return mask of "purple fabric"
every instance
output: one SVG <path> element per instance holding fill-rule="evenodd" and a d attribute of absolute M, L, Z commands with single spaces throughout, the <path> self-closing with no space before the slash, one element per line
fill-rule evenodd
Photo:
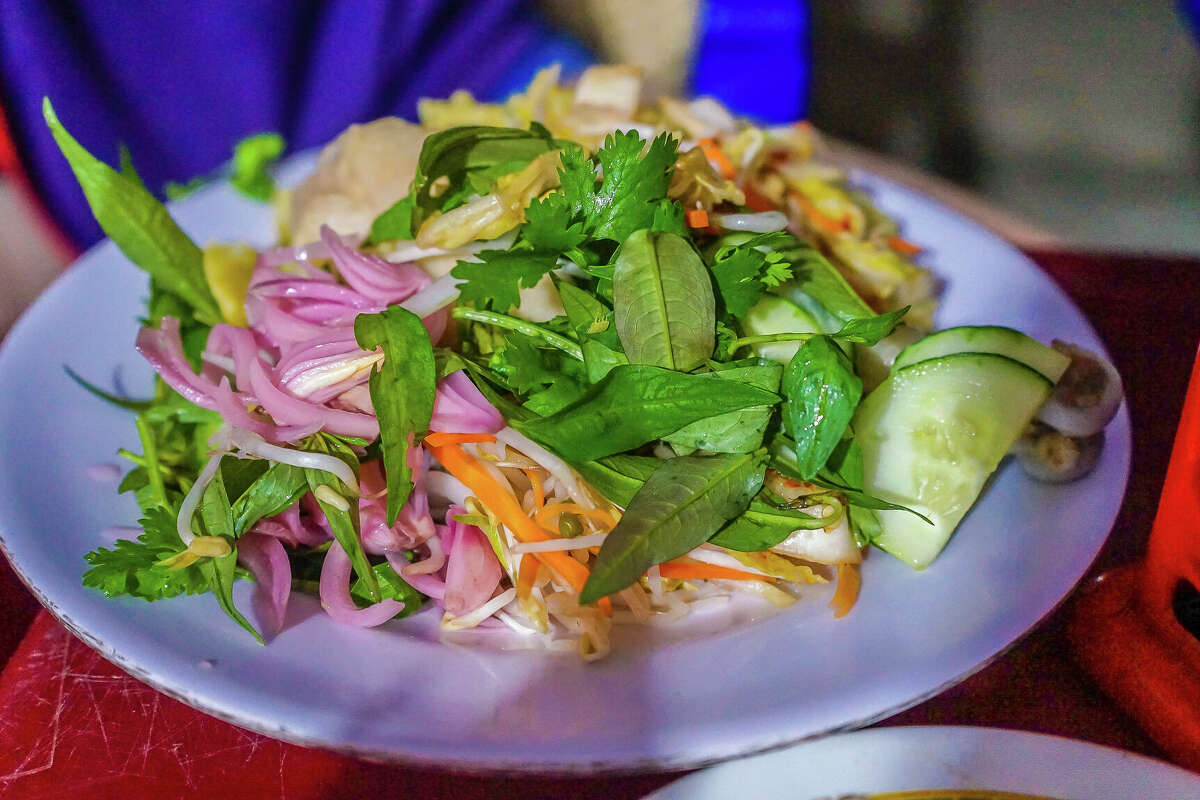
<path fill-rule="evenodd" d="M 417 99 L 423 96 L 444 96 L 461 87 L 487 98 L 547 31 L 522 0 L 448 3 L 435 0 L 329 0 L 301 3 L 270 3 L 257 0 L 160 0 L 151 4 L 125 0 L 0 0 L 0 95 L 19 155 L 40 198 L 74 243 L 84 247 L 102 236 L 69 170 L 41 120 L 41 97 L 50 96 L 63 123 L 91 152 L 115 164 L 119 141 L 127 145 L 146 184 L 156 192 L 168 181 L 183 181 L 209 172 L 228 159 L 232 143 L 249 134 L 268 130 L 282 132 L 293 152 L 325 143 L 349 124 L 391 113 L 414 118 Z"/>

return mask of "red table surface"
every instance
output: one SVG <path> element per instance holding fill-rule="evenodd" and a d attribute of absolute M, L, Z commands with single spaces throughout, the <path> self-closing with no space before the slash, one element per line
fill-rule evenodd
<path fill-rule="evenodd" d="M 88 798 L 194 797 L 279 798 L 403 797 L 413 800 L 432 798 L 637 798 L 678 776 L 658 775 L 581 779 L 485 777 L 375 764 L 279 742 L 216 720 L 164 696 L 108 663 L 41 611 L 0 560 L 0 661 L 12 653 L 0 676 L 0 794 L 7 800 L 76 796 Z M 1134 432 L 1132 470 L 1127 494 L 1111 537 L 1088 576 L 1139 556 L 1150 529 L 1191 364 L 1200 336 L 1200 260 L 1053 252 L 1030 254 L 1074 299 L 1094 323 L 1125 379 Z M 1136 725 L 1091 685 L 1067 652 L 1063 630 L 1065 614 L 1059 611 L 983 671 L 883 724 L 980 724 L 1059 734 L 1159 756 L 1160 752 Z"/>

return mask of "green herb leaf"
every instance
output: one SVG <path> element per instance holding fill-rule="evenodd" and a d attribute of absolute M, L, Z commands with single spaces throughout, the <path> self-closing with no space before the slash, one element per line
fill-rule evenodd
<path fill-rule="evenodd" d="M 412 240 L 415 235 L 413 220 L 415 203 L 411 195 L 407 195 L 379 215 L 372 223 L 365 245 L 371 245 L 390 240 Z"/>
<path fill-rule="evenodd" d="M 348 555 L 356 573 L 363 582 L 364 589 L 370 602 L 376 602 L 379 598 L 378 582 L 361 544 L 359 509 L 357 498 L 342 481 L 324 470 L 306 468 L 305 473 L 308 485 L 326 518 L 335 538 Z M 315 436 L 305 440 L 306 448 L 318 452 L 330 453 L 347 461 L 357 474 L 359 465 L 352 451 L 325 437 Z M 319 490 L 323 486 L 345 499 L 346 509 L 329 502 Z"/>
<path fill-rule="evenodd" d="M 755 499 L 744 513 L 732 520 L 708 541 L 713 544 L 732 550 L 744 552 L 755 552 L 771 548 L 788 538 L 795 531 L 801 529 L 817 529 L 825 526 L 828 522 L 795 509 L 779 508 Z"/>
<path fill-rule="evenodd" d="M 892 332 L 911 307 L 906 306 L 900 309 L 875 316 L 857 318 L 848 321 L 832 336 L 843 341 L 854 342 L 870 346 L 877 343 Z"/>
<path fill-rule="evenodd" d="M 235 535 L 240 536 L 250 529 L 259 520 L 279 514 L 291 507 L 309 488 L 304 470 L 288 464 L 272 463 L 234 502 L 232 508 Z"/>
<path fill-rule="evenodd" d="M 863 301 L 837 269 L 816 248 L 794 239 L 792 244 L 780 249 L 779 253 L 792 266 L 793 280 L 785 286 L 783 294 L 807 308 L 812 304 L 806 300 L 814 301 L 837 320 L 846 323 L 852 320 L 875 315 L 873 309 Z M 797 291 L 802 297 L 795 297 Z"/>
<path fill-rule="evenodd" d="M 649 229 L 656 232 L 665 232 L 687 237 L 689 233 L 686 225 L 684 211 L 679 202 L 665 198 L 656 204 L 654 215 Z"/>
<path fill-rule="evenodd" d="M 797 464 L 802 479 L 807 481 L 815 477 L 841 439 L 861 397 L 862 381 L 854 372 L 846 356 L 828 336 L 814 336 L 803 344 L 788 364 L 783 377 L 782 392 L 785 398 L 782 415 L 784 430 L 795 439 Z"/>
<path fill-rule="evenodd" d="M 616 257 L 613 281 L 614 320 L 623 349 L 631 362 L 690 372 L 710 357 L 715 345 L 715 302 L 709 277 L 701 259 L 686 239 L 673 234 L 638 230 L 624 241 Z"/>
<path fill-rule="evenodd" d="M 649 567 L 685 554 L 706 541 L 728 521 L 742 513 L 763 484 L 767 456 L 765 450 L 750 454 L 705 457 L 687 456 L 664 461 L 632 499 L 621 520 L 605 540 L 580 596 L 580 603 L 586 604 L 623 589 L 637 581 Z"/>
<path fill-rule="evenodd" d="M 145 411 L 152 405 L 151 401 L 145 400 L 137 400 L 116 395 L 105 391 L 88 382 L 72 370 L 69 366 L 63 365 L 63 369 L 74 382 L 82 388 L 97 397 L 115 406 L 137 413 Z"/>
<path fill-rule="evenodd" d="M 462 281 L 459 288 L 461 302 L 472 302 L 483 308 L 491 308 L 502 313 L 520 304 L 519 287 L 532 288 L 558 264 L 555 253 L 545 252 L 513 250 L 506 251 L 486 250 L 476 254 L 480 261 L 460 261 L 451 271 L 452 275 Z"/>
<path fill-rule="evenodd" d="M 579 341 L 586 368 L 587 378 L 590 383 L 598 382 L 615 366 L 629 363 L 622 349 L 613 320 L 613 311 L 592 294 L 564 281 L 556 281 L 566 314 Z"/>
<path fill-rule="evenodd" d="M 643 157 L 644 142 L 635 131 L 618 132 L 606 136 L 603 146 L 596 153 L 603 176 L 601 186 L 584 201 L 584 212 L 590 223 L 589 227 L 593 235 L 624 242 L 635 231 L 653 226 L 659 201 L 666 197 L 671 171 L 676 160 L 678 142 L 665 132 L 652 140 Z"/>
<path fill-rule="evenodd" d="M 42 104 L 46 122 L 81 186 L 96 219 L 105 232 L 134 264 L 148 272 L 153 279 L 194 308 L 196 317 L 210 325 L 221 321 L 220 311 L 204 277 L 201 251 L 171 218 L 164 206 L 147 191 L 138 180 L 114 170 L 90 154 L 61 125 L 47 97 Z"/>
<path fill-rule="evenodd" d="M 772 405 L 778 401 L 778 395 L 742 382 L 722 380 L 710 373 L 696 375 L 643 365 L 623 365 L 615 368 L 579 400 L 553 415 L 538 419 L 510 422 L 515 427 L 569 461 L 576 464 L 631 450 L 669 434 L 699 419 L 755 406 Z"/>
<path fill-rule="evenodd" d="M 270 200 L 275 190 L 275 184 L 268 168 L 279 159 L 285 149 L 285 140 L 277 133 L 260 133 L 242 139 L 235 144 L 232 162 L 232 171 L 230 182 L 235 189 L 250 198 L 262 201 Z"/>
<path fill-rule="evenodd" d="M 555 192 L 542 199 L 532 201 L 525 211 L 526 222 L 522 230 L 522 237 L 536 250 L 562 253 L 577 247 L 582 244 L 586 237 L 582 221 L 574 221 L 571 209 L 565 195 L 560 192 Z"/>
<path fill-rule="evenodd" d="M 621 454 L 577 464 L 576 469 L 585 480 L 608 500 L 623 508 L 627 506 L 648 478 L 662 464 L 661 460 L 653 457 Z"/>
<path fill-rule="evenodd" d="M 421 607 L 425 597 L 404 580 L 387 561 L 374 565 L 373 569 L 378 585 L 381 599 L 390 599 L 404 602 L 404 608 L 393 619 L 404 618 L 417 612 Z M 372 605 L 375 601 L 371 600 L 364 582 L 360 578 L 354 582 L 350 589 L 350 594 L 360 607 Z"/>
<path fill-rule="evenodd" d="M 378 314 L 361 314 L 355 319 L 354 330 L 357 343 L 367 351 L 382 347 L 384 359 L 378 370 L 372 370 L 369 381 L 370 397 L 380 424 L 380 438 L 387 481 L 387 524 L 393 526 L 413 487 L 407 455 L 413 442 L 428 430 L 436 391 L 436 367 L 429 335 L 418 316 L 399 306 L 393 306 Z"/>
<path fill-rule="evenodd" d="M 219 605 L 226 614 L 248 632 L 261 644 L 265 644 L 265 640 L 236 607 L 232 596 L 233 586 L 236 577 L 237 559 L 236 546 L 229 554 L 219 557 L 203 559 L 197 563 L 199 570 L 205 577 L 208 582 L 209 588 L 216 597 Z"/>
<path fill-rule="evenodd" d="M 699 450 L 715 453 L 748 453 L 761 446 L 763 437 L 773 412 L 773 405 L 765 405 L 727 413 L 696 421 L 665 437 L 665 441 L 681 453 Z M 742 382 L 773 392 L 779 391 L 783 366 L 774 362 L 744 366 L 727 366 L 712 373 L 717 379 Z"/>
<path fill-rule="evenodd" d="M 199 594 L 208 591 L 208 581 L 195 564 L 181 569 L 174 570 L 159 566 L 159 562 L 182 551 L 184 546 L 177 533 L 175 512 L 157 505 L 147 510 L 139 523 L 143 530 L 136 541 L 118 540 L 112 549 L 100 548 L 88 553 L 85 558 L 90 567 L 82 577 L 83 585 L 100 591 L 107 597 L 127 595 L 150 601 L 186 594 Z"/>
<path fill-rule="evenodd" d="M 511 128 L 480 126 L 463 126 L 449 129 L 432 134 L 425 139 L 409 194 L 380 215 L 373 223 L 366 244 L 374 244 L 393 238 L 411 238 L 427 217 L 435 211 L 445 211 L 454 206 L 446 200 L 454 198 L 456 202 L 464 200 L 468 194 L 462 190 L 467 186 L 477 190 L 479 183 L 521 169 L 536 157 L 559 146 L 543 128 L 527 131 Z M 450 183 L 435 197 L 433 193 L 434 185 L 443 177 Z"/>

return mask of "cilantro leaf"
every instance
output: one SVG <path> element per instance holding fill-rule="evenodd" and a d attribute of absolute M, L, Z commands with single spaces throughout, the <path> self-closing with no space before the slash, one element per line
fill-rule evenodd
<path fill-rule="evenodd" d="M 87 554 L 84 558 L 92 567 L 84 573 L 82 580 L 84 586 L 97 589 L 108 597 L 128 595 L 151 601 L 183 594 L 197 594 L 209 591 L 208 580 L 195 565 L 173 570 L 157 565 L 160 561 L 178 553 L 185 548 L 176 530 L 176 518 L 174 513 L 160 506 L 149 508 L 140 522 L 144 532 L 135 541 L 118 540 L 112 549 L 99 548 Z"/>
<path fill-rule="evenodd" d="M 592 195 L 585 209 L 596 235 L 622 242 L 636 230 L 651 227 L 654 220 L 658 201 L 665 197 L 670 179 L 670 171 L 676 159 L 677 141 L 664 132 L 653 140 L 646 153 L 642 156 L 643 141 L 635 131 L 618 132 L 608 136 L 597 154 L 604 177 L 599 190 Z"/>
<path fill-rule="evenodd" d="M 761 297 L 765 290 L 765 286 L 758 278 L 766 263 L 764 255 L 753 248 L 737 248 L 727 258 L 713 262 L 711 270 L 716 280 L 718 290 L 728 312 L 738 317 L 744 317 Z"/>
<path fill-rule="evenodd" d="M 534 200 L 526 210 L 526 223 L 522 233 L 525 240 L 537 250 L 565 252 L 579 246 L 586 238 L 582 221 L 573 221 L 570 205 L 565 194 L 556 192 L 540 200 Z"/>
<path fill-rule="evenodd" d="M 557 258 L 553 252 L 511 250 L 507 251 L 490 250 L 477 253 L 480 262 L 460 261 L 450 274 L 464 282 L 459 287 L 461 301 L 503 312 L 520 304 L 519 288 L 531 288 L 556 266 Z"/>

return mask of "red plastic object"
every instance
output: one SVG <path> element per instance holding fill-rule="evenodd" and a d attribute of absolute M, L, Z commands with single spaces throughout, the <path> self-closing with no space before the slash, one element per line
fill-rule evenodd
<path fill-rule="evenodd" d="M 1072 652 L 1105 692 L 1137 720 L 1146 732 L 1178 763 L 1200 771 L 1200 640 L 1181 625 L 1174 612 L 1174 595 L 1183 580 L 1200 589 L 1200 355 L 1198 351 L 1145 559 L 1104 574 L 1078 598 L 1068 630 Z"/>

